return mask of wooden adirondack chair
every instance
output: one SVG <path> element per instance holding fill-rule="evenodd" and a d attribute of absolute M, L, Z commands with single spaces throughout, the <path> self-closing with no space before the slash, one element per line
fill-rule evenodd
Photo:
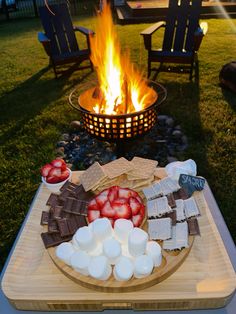
<path fill-rule="evenodd" d="M 40 7 L 39 9 L 39 13 L 41 20 L 45 33 L 38 33 L 38 40 L 42 43 L 44 48 L 46 52 L 49 57 L 49 62 L 53 67 L 56 78 L 58 74 L 62 74 L 64 71 L 57 70 L 57 67 L 66 64 L 74 63 L 74 64 L 78 65 L 78 69 L 93 68 L 91 61 L 89 66 L 79 66 L 82 62 L 89 59 L 90 54 L 89 35 L 94 33 L 92 31 L 83 27 L 73 27 L 68 7 L 66 3 L 59 4 L 50 5 L 50 9 L 55 15 L 50 12 L 46 6 Z M 75 31 L 78 31 L 85 35 L 87 39 L 87 49 L 79 49 L 78 43 L 76 39 Z"/>
<path fill-rule="evenodd" d="M 144 30 L 141 34 L 143 36 L 145 48 L 148 50 L 148 78 L 150 75 L 152 70 L 162 71 L 167 69 L 163 65 L 163 63 L 172 63 L 189 65 L 190 75 L 190 80 L 192 79 L 194 67 L 197 71 L 198 63 L 197 52 L 199 49 L 202 40 L 207 31 L 207 23 L 203 23 L 199 26 L 199 20 L 202 0 L 169 0 L 169 6 L 166 21 L 159 22 Z M 159 50 L 152 49 L 152 34 L 162 27 L 165 27 L 162 49 L 157 49 Z M 160 64 L 159 68 L 151 68 L 151 62 L 159 62 Z"/>

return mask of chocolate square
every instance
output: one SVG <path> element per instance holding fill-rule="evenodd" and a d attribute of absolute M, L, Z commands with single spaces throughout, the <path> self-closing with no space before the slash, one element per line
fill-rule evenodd
<path fill-rule="evenodd" d="M 49 212 L 45 211 L 42 211 L 41 217 L 41 221 L 40 224 L 43 225 L 48 225 L 49 217 L 50 216 Z"/>
<path fill-rule="evenodd" d="M 48 224 L 48 233 L 58 233 L 59 231 L 57 221 L 53 219 L 49 219 Z"/>
<path fill-rule="evenodd" d="M 171 193 L 167 195 L 168 205 L 172 208 L 176 207 L 176 204 L 173 193 Z"/>
<path fill-rule="evenodd" d="M 54 207 L 51 207 L 50 210 L 50 215 L 51 219 L 61 219 L 62 211 L 63 206 L 58 206 L 58 205 Z"/>
<path fill-rule="evenodd" d="M 185 200 L 189 198 L 189 196 L 187 192 L 184 188 L 180 188 L 177 192 L 173 192 L 173 195 L 175 200 L 180 199 L 181 199 Z"/>
<path fill-rule="evenodd" d="M 200 235 L 200 230 L 197 218 L 192 218 L 187 220 L 188 226 L 189 235 Z"/>
<path fill-rule="evenodd" d="M 46 203 L 46 205 L 51 206 L 55 206 L 59 204 L 59 195 L 55 194 L 56 193 L 51 193 Z"/>
<path fill-rule="evenodd" d="M 57 221 L 57 222 L 59 230 L 61 236 L 64 237 L 71 235 L 71 233 L 68 226 L 68 220 L 67 218 L 63 218 Z"/>
<path fill-rule="evenodd" d="M 41 237 L 43 241 L 45 248 L 47 248 L 59 245 L 60 244 L 63 242 L 70 241 L 72 238 L 72 236 L 69 236 L 65 238 L 62 238 L 59 233 L 57 233 L 51 234 L 47 232 L 45 233 L 41 233 Z"/>

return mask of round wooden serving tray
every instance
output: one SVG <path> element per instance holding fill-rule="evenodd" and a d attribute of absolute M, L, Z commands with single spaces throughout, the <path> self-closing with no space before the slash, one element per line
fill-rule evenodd
<path fill-rule="evenodd" d="M 169 251 L 162 250 L 162 264 L 158 267 L 154 267 L 152 274 L 147 277 L 138 279 L 133 277 L 128 281 L 122 282 L 118 281 L 111 275 L 109 279 L 105 281 L 97 280 L 89 276 L 85 276 L 75 271 L 71 267 L 67 265 L 59 259 L 57 257 L 55 253 L 56 249 L 54 247 L 47 249 L 50 256 L 53 261 L 58 268 L 69 278 L 84 287 L 92 289 L 103 292 L 128 292 L 140 290 L 147 288 L 160 282 L 164 280 L 177 270 L 179 266 L 183 263 L 185 259 L 188 255 L 192 247 L 194 240 L 194 236 L 189 236 L 189 247 L 181 250 L 181 251 Z"/>

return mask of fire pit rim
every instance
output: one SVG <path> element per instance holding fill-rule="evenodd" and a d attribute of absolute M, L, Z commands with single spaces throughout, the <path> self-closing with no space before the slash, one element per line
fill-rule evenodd
<path fill-rule="evenodd" d="M 167 96 L 167 91 L 165 87 L 161 84 L 153 81 L 152 80 L 148 80 L 148 84 L 153 84 L 162 90 L 160 91 L 162 92 L 157 92 L 157 100 L 151 105 L 142 110 L 129 113 L 122 114 L 116 115 L 111 115 L 99 113 L 97 113 L 87 110 L 80 105 L 79 101 L 77 101 L 78 104 L 76 105 L 73 103 L 72 98 L 76 92 L 78 90 L 79 86 L 73 89 L 69 96 L 69 102 L 72 107 L 77 110 L 82 112 L 83 113 L 89 113 L 89 114 L 97 117 L 110 118 L 115 118 L 119 119 L 127 117 L 127 115 L 130 117 L 134 116 L 138 114 L 141 114 L 159 105 L 165 101 Z M 162 99 L 159 98 L 160 94 L 162 97 Z"/>

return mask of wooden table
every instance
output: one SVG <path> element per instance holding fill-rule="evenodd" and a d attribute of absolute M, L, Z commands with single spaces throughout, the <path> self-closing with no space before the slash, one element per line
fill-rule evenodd
<path fill-rule="evenodd" d="M 234 269 L 236 269 L 236 252 L 234 244 L 227 228 L 218 207 L 210 189 L 207 184 L 204 193 L 204 195 L 211 213 L 213 217 L 224 243 L 226 249 L 231 259 Z M 204 314 L 207 313 L 218 313 L 228 313 L 232 314 L 235 313 L 236 303 L 236 299 L 235 294 L 230 303 L 225 307 L 221 309 L 208 310 L 204 310 Z M 17 313 L 18 311 L 13 308 L 8 302 L 4 295 L 0 290 L 0 313 Z M 1 275 L 1 280 L 7 268 L 8 264 L 18 240 L 20 236 L 34 205 L 38 192 L 33 201 L 28 214 L 23 224 L 15 242 L 9 256 Z M 196 310 L 192 310 L 190 314 L 201 313 L 201 311 Z M 178 314 L 183 313 L 187 313 L 183 311 L 173 311 L 173 312 Z M 106 310 L 107 313 L 115 312 L 112 310 Z M 131 312 L 131 310 L 125 310 L 125 313 Z M 168 313 L 165 311 L 161 311 L 158 313 Z M 34 313 L 28 311 L 24 313 Z M 168 311 L 171 313 L 172 311 Z"/>

